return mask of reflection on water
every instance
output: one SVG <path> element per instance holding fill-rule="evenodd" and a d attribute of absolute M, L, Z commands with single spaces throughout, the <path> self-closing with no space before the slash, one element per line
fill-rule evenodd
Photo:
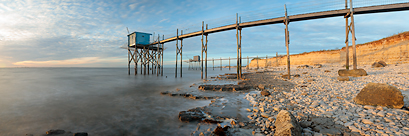
<path fill-rule="evenodd" d="M 127 69 L 121 68 L 2 68 L 0 72 L 0 135 L 22 135 L 29 134 L 40 135 L 51 129 L 61 129 L 74 132 L 87 132 L 91 135 L 187 135 L 196 128 L 196 124 L 183 123 L 179 122 L 177 118 L 179 111 L 199 106 L 207 105 L 209 101 L 201 101 L 160 95 L 159 92 L 187 86 L 195 82 L 200 82 L 200 70 L 195 71 L 184 69 L 183 78 L 174 78 L 174 69 L 164 69 L 164 77 L 156 77 L 156 75 L 142 75 L 132 76 L 127 75 Z M 228 71 L 210 70 L 209 76 Z"/>

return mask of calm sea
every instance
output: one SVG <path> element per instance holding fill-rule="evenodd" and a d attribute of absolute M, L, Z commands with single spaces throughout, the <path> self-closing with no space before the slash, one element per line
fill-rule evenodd
<path fill-rule="evenodd" d="M 87 132 L 91 135 L 190 135 L 190 132 L 196 129 L 196 124 L 192 123 L 183 123 L 177 120 L 179 111 L 189 109 L 194 107 L 207 105 L 210 101 L 200 100 L 194 100 L 177 97 L 172 97 L 160 95 L 160 92 L 187 87 L 193 83 L 200 82 L 200 71 L 184 69 L 183 78 L 174 78 L 174 69 L 168 68 L 164 68 L 164 77 L 153 75 L 127 75 L 127 68 L 0 68 L 0 135 L 22 135 L 29 134 L 40 135 L 51 129 L 61 129 L 74 132 Z M 210 68 L 208 77 L 222 73 L 229 72 L 227 68 L 223 70 L 217 69 L 213 70 Z M 234 68 L 230 72 L 234 72 Z"/>

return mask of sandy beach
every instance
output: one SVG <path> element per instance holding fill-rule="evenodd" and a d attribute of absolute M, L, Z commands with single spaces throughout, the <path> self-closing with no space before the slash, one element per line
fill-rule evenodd
<path fill-rule="evenodd" d="M 343 69 L 342 64 L 336 65 L 322 64 L 322 67 L 313 66 L 303 67 L 292 66 L 291 80 L 285 79 L 281 76 L 286 74 L 287 70 L 279 70 L 273 67 L 264 69 L 251 69 L 247 71 L 242 81 L 238 81 L 234 79 L 229 79 L 229 75 L 222 75 L 201 83 L 191 85 L 190 88 L 199 88 L 204 85 L 247 85 L 252 89 L 238 90 L 234 89 L 226 90 L 220 89 L 208 90 L 198 89 L 178 90 L 166 92 L 175 96 L 181 96 L 179 94 L 188 94 L 201 97 L 186 97 L 195 99 L 205 96 L 214 98 L 208 106 L 198 107 L 205 117 L 202 119 L 214 120 L 214 122 L 205 122 L 197 120 L 197 129 L 191 135 L 222 135 L 214 130 L 221 128 L 226 128 L 223 134 L 230 135 L 261 135 L 271 136 L 280 131 L 276 124 L 278 120 L 277 117 L 280 111 L 287 111 L 295 117 L 300 129 L 301 134 L 307 136 L 332 135 L 409 135 L 409 129 L 408 110 L 409 103 L 408 99 L 409 89 L 409 64 L 390 64 L 385 67 L 373 68 L 370 64 L 357 67 L 365 69 L 368 75 L 359 77 L 349 77 L 349 81 L 341 81 L 337 78 L 339 69 Z M 401 108 L 395 108 L 379 106 L 360 105 L 353 100 L 358 94 L 368 83 L 385 83 L 389 85 L 394 86 L 401 91 L 404 97 L 404 106 Z M 268 96 L 260 92 L 265 91 L 270 94 Z"/>

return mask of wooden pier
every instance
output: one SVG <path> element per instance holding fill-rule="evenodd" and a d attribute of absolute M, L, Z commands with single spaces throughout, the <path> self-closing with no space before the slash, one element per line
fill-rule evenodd
<path fill-rule="evenodd" d="M 183 39 L 189 38 L 197 36 L 202 36 L 201 40 L 202 42 L 201 54 L 201 58 L 205 58 L 201 62 L 201 77 L 203 80 L 203 74 L 205 74 L 204 78 L 207 79 L 207 39 L 209 34 L 226 31 L 232 30 L 236 29 L 237 47 L 237 79 L 241 79 L 242 67 L 241 69 L 242 64 L 241 39 L 242 39 L 241 32 L 243 28 L 247 28 L 257 26 L 268 25 L 275 24 L 284 23 L 285 27 L 285 40 L 287 51 L 287 63 L 288 75 L 290 75 L 290 68 L 289 43 L 290 43 L 288 27 L 290 22 L 304 21 L 309 20 L 326 18 L 339 16 L 343 16 L 346 21 L 346 39 L 345 43 L 348 51 L 349 32 L 351 32 L 353 38 L 351 38 L 352 42 L 353 54 L 353 69 L 357 69 L 357 64 L 355 40 L 356 40 L 355 36 L 354 15 L 389 12 L 409 10 L 409 2 L 403 3 L 390 4 L 364 7 L 353 8 L 352 0 L 345 0 L 345 9 L 341 9 L 318 12 L 307 13 L 288 16 L 286 6 L 284 5 L 285 14 L 281 17 L 245 22 L 242 23 L 240 17 L 236 13 L 236 23 L 232 24 L 209 29 L 207 23 L 206 25 L 206 29 L 204 29 L 205 23 L 202 21 L 202 30 L 194 32 L 182 34 L 184 33 L 182 31 L 179 36 L 179 30 L 177 29 L 177 34 L 175 37 L 159 40 L 146 46 L 155 45 L 162 45 L 158 50 L 159 54 L 163 57 L 163 44 L 172 41 L 176 41 L 176 64 L 175 77 L 177 77 L 177 67 L 178 55 L 182 56 Z M 141 57 L 145 59 L 141 62 L 145 65 L 148 64 L 149 69 L 149 61 L 158 64 L 157 60 L 152 59 L 144 57 Z M 148 51 L 152 51 L 156 49 L 144 49 L 148 47 L 146 47 L 145 45 L 142 50 L 142 55 L 149 54 Z M 346 69 L 349 69 L 349 60 L 347 51 L 346 60 Z M 182 77 L 182 65 L 180 65 L 180 77 Z M 212 59 L 213 63 L 213 70 L 214 68 L 214 59 Z M 180 48 L 178 42 L 180 39 Z M 139 47 L 135 47 L 136 51 Z M 182 63 L 182 58 L 179 62 Z M 350 23 L 348 19 L 348 18 L 350 18 Z M 135 61 L 135 66 L 137 63 Z M 205 67 L 203 70 L 203 66 Z"/>

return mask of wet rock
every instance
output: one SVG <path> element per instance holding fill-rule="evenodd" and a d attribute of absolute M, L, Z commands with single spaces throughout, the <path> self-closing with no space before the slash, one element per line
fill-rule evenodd
<path fill-rule="evenodd" d="M 162 95 L 165 95 L 169 93 L 170 92 L 161 92 Z"/>
<path fill-rule="evenodd" d="M 204 117 L 205 119 L 205 117 L 202 111 L 195 109 L 191 109 L 187 111 L 183 111 L 179 112 L 179 120 L 182 121 L 186 122 L 197 121 L 201 121 Z"/>
<path fill-rule="evenodd" d="M 58 129 L 56 130 L 52 130 L 46 131 L 46 135 L 55 135 L 64 134 L 65 132 L 65 130 L 62 130 Z"/>
<path fill-rule="evenodd" d="M 75 132 L 73 136 L 88 136 L 88 133 L 86 132 L 77 132 L 76 134 Z"/>
<path fill-rule="evenodd" d="M 339 76 L 336 78 L 340 81 L 349 81 L 350 80 L 348 76 Z"/>
<path fill-rule="evenodd" d="M 387 66 L 386 62 L 382 61 L 380 61 L 377 63 L 384 65 L 382 66 Z"/>
<path fill-rule="evenodd" d="M 365 70 L 363 69 L 355 69 L 351 70 L 341 69 L 338 71 L 339 76 L 351 76 L 355 77 L 366 76 L 367 74 Z"/>
<path fill-rule="evenodd" d="M 300 77 L 300 75 L 299 74 L 295 74 L 294 77 Z"/>
<path fill-rule="evenodd" d="M 202 90 L 206 90 L 221 91 L 232 91 L 243 90 L 247 90 L 252 88 L 252 86 L 246 85 L 240 85 L 228 84 L 226 85 L 200 85 L 198 88 Z"/>
<path fill-rule="evenodd" d="M 308 72 L 304 72 L 301 74 L 308 74 Z"/>
<path fill-rule="evenodd" d="M 230 127 L 228 126 L 221 128 L 223 127 L 217 126 L 217 128 L 215 128 L 215 129 L 212 133 L 216 136 L 226 136 L 227 134 L 227 132 Z"/>
<path fill-rule="evenodd" d="M 403 98 L 404 100 L 404 98 L 400 90 L 393 86 L 387 84 L 381 83 L 369 83 L 363 88 L 353 100 L 358 104 L 364 105 L 381 106 L 389 107 L 393 108 L 397 108 L 399 109 L 403 107 L 404 103 Z"/>
<path fill-rule="evenodd" d="M 332 72 L 330 70 L 326 70 L 323 72 Z"/>
<path fill-rule="evenodd" d="M 222 121 L 220 121 L 209 119 L 206 119 L 202 120 L 202 122 L 209 123 L 222 123 Z"/>
<path fill-rule="evenodd" d="M 263 96 L 269 96 L 270 94 L 270 92 L 263 90 L 265 91 L 261 91 L 260 94 Z"/>
<path fill-rule="evenodd" d="M 294 116 L 288 111 L 284 110 L 282 110 L 278 113 L 277 118 L 275 123 L 276 129 L 274 136 L 284 136 L 282 135 L 291 136 L 300 136 L 302 131 L 302 129 L 298 123 L 298 122 Z"/>

